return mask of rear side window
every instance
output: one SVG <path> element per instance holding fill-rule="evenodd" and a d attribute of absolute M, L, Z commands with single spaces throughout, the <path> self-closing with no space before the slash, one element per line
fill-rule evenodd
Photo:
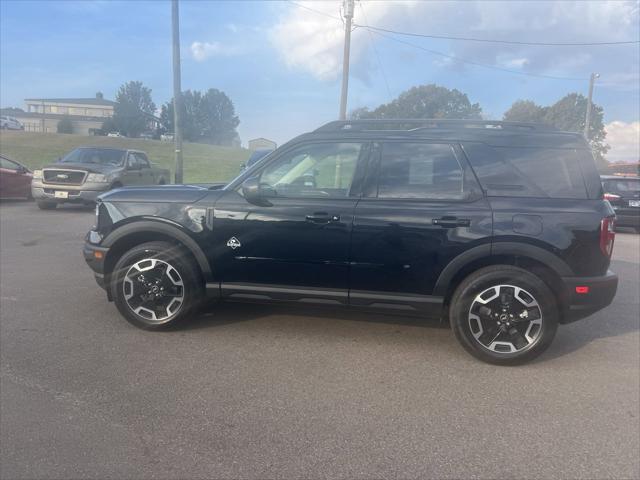
<path fill-rule="evenodd" d="M 463 171 L 450 145 L 446 144 L 417 143 L 394 143 L 390 142 L 382 145 L 382 150 L 378 184 L 378 198 L 415 199 L 463 199 Z"/>
<path fill-rule="evenodd" d="M 482 144 L 465 144 L 464 149 L 479 180 L 489 196 L 504 196 L 587 199 L 587 193 L 581 167 L 581 155 L 590 154 L 581 150 L 564 148 L 518 147 L 495 147 Z"/>

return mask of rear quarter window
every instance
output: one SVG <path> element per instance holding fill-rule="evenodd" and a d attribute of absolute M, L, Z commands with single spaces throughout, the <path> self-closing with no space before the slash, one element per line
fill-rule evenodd
<path fill-rule="evenodd" d="M 466 144 L 463 148 L 481 184 L 489 196 L 507 196 L 584 199 L 588 197 L 582 170 L 580 155 L 591 155 L 578 149 L 531 147 L 495 147 L 482 144 Z"/>

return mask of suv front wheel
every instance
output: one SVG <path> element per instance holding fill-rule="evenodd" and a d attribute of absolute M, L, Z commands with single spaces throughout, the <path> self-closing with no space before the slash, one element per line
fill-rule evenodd
<path fill-rule="evenodd" d="M 538 277 L 523 269 L 507 265 L 497 265 L 483 268 L 469 275 L 457 288 L 452 298 L 450 310 L 450 320 L 453 331 L 463 347 L 475 357 L 489 363 L 504 365 L 522 364 L 538 356 L 549 347 L 556 333 L 559 315 L 556 299 L 547 284 Z"/>
<path fill-rule="evenodd" d="M 156 330 L 174 325 L 186 318 L 197 309 L 203 297 L 203 285 L 198 267 L 184 247 L 166 242 L 148 242 L 135 247 L 123 254 L 116 264 L 112 275 L 111 292 L 118 310 L 129 322 L 138 327 L 149 330 Z"/>

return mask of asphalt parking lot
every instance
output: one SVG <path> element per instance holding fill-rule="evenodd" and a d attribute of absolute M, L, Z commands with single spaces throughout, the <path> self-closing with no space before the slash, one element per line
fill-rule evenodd
<path fill-rule="evenodd" d="M 552 347 L 534 363 L 522 367 L 500 368 L 477 362 L 460 348 L 448 328 L 411 318 L 246 305 L 221 305 L 177 331 L 154 333 L 139 331 L 124 321 L 96 284 L 81 255 L 82 238 L 93 222 L 93 210 L 68 207 L 51 212 L 40 212 L 33 203 L 0 203 L 0 478 L 383 478 L 640 478 L 640 304 L 640 237 L 632 233 L 618 233 L 612 266 L 622 280 L 613 305 L 581 322 L 561 327 Z"/>

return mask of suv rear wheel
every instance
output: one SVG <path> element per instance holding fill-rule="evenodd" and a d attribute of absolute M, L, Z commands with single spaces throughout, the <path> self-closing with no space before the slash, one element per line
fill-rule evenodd
<path fill-rule="evenodd" d="M 203 295 L 203 285 L 198 267 L 183 247 L 166 242 L 149 242 L 137 246 L 126 252 L 116 264 L 112 277 L 111 292 L 118 310 L 129 322 L 138 327 L 149 330 L 156 330 L 177 324 L 197 310 Z"/>
<path fill-rule="evenodd" d="M 489 363 L 504 365 L 514 365 L 524 363 L 538 356 L 549 347 L 555 335 L 558 324 L 558 309 L 556 300 L 550 288 L 538 277 L 521 268 L 505 265 L 498 265 L 483 268 L 470 275 L 459 285 L 452 298 L 450 312 L 450 321 L 455 334 L 464 348 L 477 358 Z"/>

